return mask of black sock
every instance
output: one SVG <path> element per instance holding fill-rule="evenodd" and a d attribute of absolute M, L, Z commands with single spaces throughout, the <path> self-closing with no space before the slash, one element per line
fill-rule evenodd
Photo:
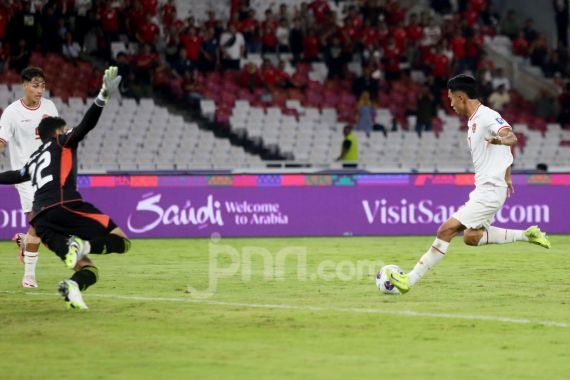
<path fill-rule="evenodd" d="M 96 283 L 98 279 L 98 268 L 91 266 L 85 266 L 80 270 L 74 273 L 74 275 L 70 278 L 78 284 L 80 290 L 83 291 L 87 289 L 90 286 Z"/>
<path fill-rule="evenodd" d="M 43 243 L 48 246 L 49 249 L 56 253 L 57 256 L 64 260 L 66 255 L 68 251 L 68 247 L 67 242 L 70 236 L 63 235 L 58 233 L 51 230 L 44 230 L 40 237 Z"/>
<path fill-rule="evenodd" d="M 130 241 L 119 236 L 114 234 L 110 234 L 104 237 L 94 239 L 90 241 L 91 249 L 90 253 L 95 254 L 122 253 L 124 253 L 128 251 L 130 247 Z"/>

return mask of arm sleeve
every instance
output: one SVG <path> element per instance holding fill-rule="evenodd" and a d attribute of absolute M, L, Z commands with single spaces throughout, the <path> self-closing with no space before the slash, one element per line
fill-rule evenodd
<path fill-rule="evenodd" d="M 351 147 L 352 143 L 350 140 L 344 140 L 343 143 L 342 147 L 347 150 L 348 149 Z"/>
<path fill-rule="evenodd" d="M 499 132 L 501 130 L 505 128 L 512 128 L 509 123 L 504 120 L 499 114 L 496 114 L 493 119 L 488 120 L 487 123 L 488 124 L 490 133 L 494 136 L 496 136 Z"/>
<path fill-rule="evenodd" d="M 8 171 L 0 173 L 0 184 L 18 184 L 30 180 L 30 177 L 25 168 L 20 170 Z"/>
<path fill-rule="evenodd" d="M 93 129 L 96 125 L 102 112 L 103 106 L 96 100 L 87 111 L 84 116 L 81 122 L 78 126 L 74 128 L 68 133 L 59 137 L 58 141 L 62 146 L 67 147 L 77 147 L 80 141 L 82 141 L 89 131 Z"/>
<path fill-rule="evenodd" d="M 14 132 L 13 128 L 13 124 L 10 117 L 10 112 L 6 110 L 5 110 L 0 117 L 0 141 L 1 141 L 6 144 L 10 141 L 13 136 Z"/>

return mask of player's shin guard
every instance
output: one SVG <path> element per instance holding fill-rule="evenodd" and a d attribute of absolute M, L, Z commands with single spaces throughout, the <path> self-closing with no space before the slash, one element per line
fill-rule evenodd
<path fill-rule="evenodd" d="M 442 240 L 436 238 L 433 243 L 429 250 L 422 256 L 414 268 L 408 275 L 409 279 L 409 286 L 412 286 L 418 281 L 433 267 L 440 261 L 444 258 L 449 245 L 449 243 Z"/>
<path fill-rule="evenodd" d="M 78 284 L 80 290 L 83 291 L 98 281 L 98 271 L 97 267 L 91 266 L 85 266 L 80 270 L 74 273 L 74 275 L 70 278 L 74 281 Z"/>
<path fill-rule="evenodd" d="M 91 247 L 90 253 L 95 254 L 123 253 L 126 253 L 130 248 L 130 240 L 124 238 L 120 236 L 114 234 L 110 234 L 104 237 L 94 239 L 90 241 Z"/>
<path fill-rule="evenodd" d="M 524 234 L 524 230 L 518 230 L 504 229 L 491 226 L 485 230 L 481 239 L 478 244 L 479 246 L 483 245 L 492 244 L 505 244 L 512 243 L 518 241 L 528 241 Z"/>

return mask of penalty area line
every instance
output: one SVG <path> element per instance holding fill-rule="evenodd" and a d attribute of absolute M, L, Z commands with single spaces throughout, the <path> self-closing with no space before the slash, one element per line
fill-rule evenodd
<path fill-rule="evenodd" d="M 175 297 L 157 297 L 130 295 L 104 294 L 87 294 L 87 298 L 96 298 L 127 301 L 191 303 L 192 304 L 222 306 L 261 309 L 273 309 L 324 312 L 352 313 L 359 314 L 378 314 L 425 318 L 448 319 L 457 319 L 477 321 L 482 321 L 499 322 L 511 324 L 534 325 L 539 325 L 551 327 L 570 328 L 570 323 L 552 321 L 524 319 L 496 316 L 424 312 L 408 310 L 394 310 L 371 308 L 356 308 L 326 307 L 306 305 L 278 304 L 267 304 L 221 301 Z M 60 296 L 56 293 L 40 292 L 4 291 L 0 291 L 0 294 L 7 294 L 37 296 Z"/>

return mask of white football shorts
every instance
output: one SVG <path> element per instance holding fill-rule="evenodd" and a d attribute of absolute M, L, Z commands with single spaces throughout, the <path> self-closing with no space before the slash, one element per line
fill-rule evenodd
<path fill-rule="evenodd" d="M 501 209 L 507 198 L 507 187 L 499 187 L 490 184 L 486 184 L 475 188 L 469 195 L 469 201 L 464 204 L 459 210 L 451 216 L 456 219 L 463 225 L 468 228 L 475 229 L 486 228 L 490 227 L 494 219 L 495 214 Z"/>
<path fill-rule="evenodd" d="M 33 202 L 35 191 L 34 187 L 32 185 L 30 180 L 26 182 L 15 185 L 19 194 L 21 203 L 22 210 L 27 213 L 32 211 Z"/>

